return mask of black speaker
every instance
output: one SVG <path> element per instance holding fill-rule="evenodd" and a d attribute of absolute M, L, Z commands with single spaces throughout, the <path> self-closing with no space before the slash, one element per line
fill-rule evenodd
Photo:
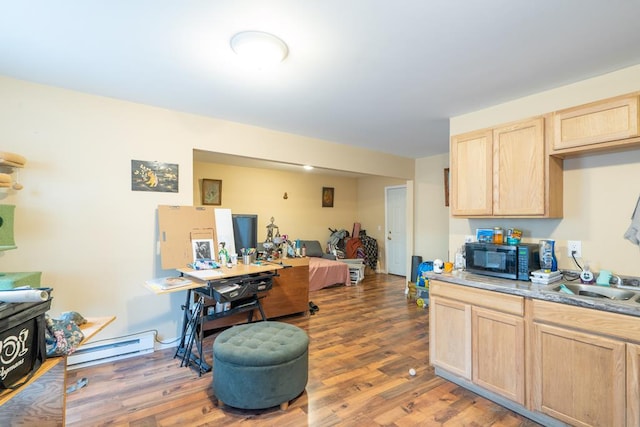
<path fill-rule="evenodd" d="M 411 282 L 416 283 L 417 279 L 417 271 L 419 266 L 422 262 L 422 257 L 420 256 L 412 256 L 411 269 Z"/>

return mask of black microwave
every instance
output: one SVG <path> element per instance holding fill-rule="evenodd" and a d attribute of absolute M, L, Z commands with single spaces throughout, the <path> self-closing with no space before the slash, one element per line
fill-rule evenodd
<path fill-rule="evenodd" d="M 540 269 L 539 248 L 539 244 L 531 244 L 523 243 L 516 245 L 504 245 L 488 243 L 472 242 L 465 244 L 466 270 L 473 273 L 486 275 L 509 279 L 526 281 L 530 280 L 530 272 Z"/>

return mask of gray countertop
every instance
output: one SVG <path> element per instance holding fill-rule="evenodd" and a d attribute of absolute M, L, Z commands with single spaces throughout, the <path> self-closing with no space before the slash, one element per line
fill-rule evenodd
<path fill-rule="evenodd" d="M 547 289 L 550 285 L 540 285 L 527 281 L 510 280 L 475 274 L 460 270 L 449 273 L 427 273 L 427 278 L 455 284 L 466 286 L 536 299 L 610 312 L 640 317 L 640 303 L 633 302 L 609 300 L 584 296 L 569 295 Z M 553 284 L 567 283 L 571 283 L 567 281 L 560 281 Z"/>

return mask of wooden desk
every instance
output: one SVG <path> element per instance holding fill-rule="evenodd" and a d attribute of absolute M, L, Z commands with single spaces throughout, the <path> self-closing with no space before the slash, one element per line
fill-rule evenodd
<path fill-rule="evenodd" d="M 264 293 L 261 303 L 267 319 L 271 319 L 288 315 L 304 313 L 308 312 L 309 292 L 309 258 L 286 258 L 281 260 L 283 264 L 278 264 L 278 275 L 274 277 L 272 289 Z M 204 330 L 212 330 L 246 322 L 246 317 L 242 314 L 237 314 L 222 318 L 206 321 L 203 326 Z M 210 300 L 207 305 L 215 307 L 215 301 Z"/>
<path fill-rule="evenodd" d="M 207 286 L 207 282 L 211 280 L 215 280 L 238 277 L 253 274 L 278 270 L 283 268 L 283 265 L 269 263 L 245 265 L 239 262 L 237 265 L 230 267 L 222 267 L 217 269 L 207 270 L 196 270 L 189 268 L 180 268 L 176 270 L 193 283 L 179 286 L 174 286 L 166 288 L 162 288 L 151 281 L 145 282 L 145 287 L 158 295 L 199 288 Z"/>
<path fill-rule="evenodd" d="M 16 390 L 1 390 L 0 395 L 0 426 L 25 425 L 36 425 L 40 427 L 57 426 L 64 426 L 65 420 L 66 394 L 66 357 L 49 357 L 28 382 Z M 80 346 L 89 340 L 108 325 L 115 320 L 115 316 L 87 318 L 87 323 L 80 326 L 85 336 Z"/>
<path fill-rule="evenodd" d="M 283 268 L 283 265 L 277 263 L 263 262 L 264 263 L 247 265 L 240 263 L 231 267 L 222 267 L 218 269 L 208 270 L 199 270 L 204 274 L 198 275 L 199 271 L 188 268 L 182 268 L 176 270 L 190 277 L 197 277 L 200 279 L 205 281 L 236 277 L 246 275 L 277 270 Z"/>
<path fill-rule="evenodd" d="M 196 287 L 189 285 L 184 287 L 187 291 L 185 304 L 183 306 L 183 320 L 180 340 L 174 357 L 182 357 L 181 366 L 191 366 L 197 369 L 200 375 L 211 370 L 211 366 L 205 361 L 202 343 L 205 337 L 204 324 L 209 320 L 228 317 L 238 313 L 248 313 L 245 323 L 252 321 L 254 311 L 258 310 L 263 321 L 266 317 L 260 301 L 262 290 L 270 289 L 277 271 L 283 268 L 282 265 L 270 263 L 247 265 L 239 264 L 230 268 L 196 271 L 189 269 L 178 269 L 183 275 L 187 276 L 200 286 Z M 209 315 L 209 306 L 215 306 L 215 302 L 212 304 L 205 301 L 214 301 L 214 297 L 220 300 L 230 301 L 230 308 Z M 221 291 L 224 287 L 229 288 L 228 292 Z"/>
<path fill-rule="evenodd" d="M 267 319 L 275 318 L 295 314 L 308 312 L 309 294 L 309 258 L 286 258 L 281 260 L 282 264 L 264 264 L 259 271 L 269 271 L 262 269 L 273 265 L 278 268 L 278 275 L 274 278 L 272 289 L 264 293 L 264 298 L 260 299 Z M 246 322 L 246 317 L 242 314 L 237 314 L 222 318 L 206 321 L 203 326 L 204 330 L 212 330 Z M 207 306 L 215 306 L 215 301 L 210 300 Z M 251 266 L 253 273 L 256 266 Z M 198 287 L 191 285 L 192 289 Z M 176 289 L 183 290 L 188 288 Z"/>
<path fill-rule="evenodd" d="M 216 301 L 211 298 L 207 298 L 201 314 L 201 322 L 196 327 L 198 335 L 195 340 L 196 351 L 190 355 L 193 359 L 189 363 L 196 366 L 200 373 L 207 372 L 210 368 L 208 364 L 199 357 L 202 353 L 201 338 L 207 335 L 205 331 L 210 331 L 224 327 L 247 322 L 249 320 L 245 312 L 256 308 L 260 310 L 263 320 L 294 314 L 308 312 L 309 292 L 309 263 L 308 258 L 286 258 L 277 263 L 268 263 L 245 265 L 241 263 L 230 268 L 224 267 L 218 269 L 197 271 L 187 268 L 176 269 L 193 283 L 162 289 L 158 284 L 146 282 L 145 286 L 157 295 L 181 291 L 186 291 L 186 300 L 183 306 L 183 323 L 180 343 L 175 356 L 184 356 L 185 351 L 192 351 L 189 343 L 184 341 L 188 335 L 187 327 L 191 318 L 187 308 L 192 306 L 194 294 L 203 294 L 198 292 L 198 288 L 207 288 L 210 281 L 238 278 L 276 271 L 277 275 L 272 278 L 272 285 L 271 289 L 260 294 L 260 304 L 252 304 L 245 310 L 234 310 L 229 314 L 208 316 L 209 308 L 215 311 Z"/>

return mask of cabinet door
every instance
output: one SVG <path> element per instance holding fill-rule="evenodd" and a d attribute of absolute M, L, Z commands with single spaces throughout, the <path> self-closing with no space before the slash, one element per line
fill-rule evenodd
<path fill-rule="evenodd" d="M 544 117 L 529 120 L 494 129 L 493 134 L 493 215 L 545 215 L 545 178 Z"/>
<path fill-rule="evenodd" d="M 542 324 L 534 323 L 533 401 L 534 409 L 576 426 L 623 426 L 625 422 L 625 346 L 623 342 L 606 338 Z"/>
<path fill-rule="evenodd" d="M 627 418 L 626 423 L 627 427 L 635 427 L 640 426 L 640 345 L 627 344 L 627 388 L 626 392 L 627 406 Z"/>
<path fill-rule="evenodd" d="M 524 340 L 524 322 L 523 318 L 496 312 L 495 311 L 472 307 L 472 326 L 473 382 L 482 387 L 523 405 L 525 398 Z"/>
<path fill-rule="evenodd" d="M 432 296 L 430 300 L 430 332 L 429 337 L 430 353 L 430 361 L 432 365 L 439 367 L 468 380 L 471 380 L 471 309 L 470 305 L 438 297 Z"/>
<path fill-rule="evenodd" d="M 452 215 L 477 216 L 492 214 L 492 177 L 493 171 L 492 160 L 492 130 L 481 131 L 451 137 L 451 157 L 450 165 L 451 181 L 450 198 Z"/>
<path fill-rule="evenodd" d="M 554 116 L 554 126 L 555 130 L 554 143 L 554 149 L 558 150 L 618 140 L 638 136 L 638 105 L 639 99 L 638 95 L 631 95 L 597 102 L 556 112 Z"/>

